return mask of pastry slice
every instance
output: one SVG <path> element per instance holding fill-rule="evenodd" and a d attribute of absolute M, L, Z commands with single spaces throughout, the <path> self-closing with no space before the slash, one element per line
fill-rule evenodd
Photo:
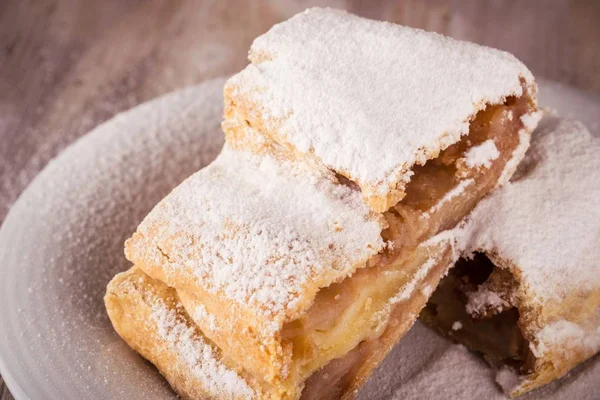
<path fill-rule="evenodd" d="M 504 183 L 514 171 L 527 146 L 528 134 L 537 122 L 535 102 L 536 86 L 531 72 L 511 54 L 471 43 L 458 41 L 430 32 L 362 18 L 339 10 L 312 8 L 276 26 L 253 42 L 249 54 L 250 65 L 227 81 L 225 88 L 225 119 L 223 127 L 229 142 L 238 142 L 239 128 L 245 125 L 253 128 L 265 138 L 288 150 L 291 158 L 307 158 L 337 173 L 359 188 L 365 201 L 375 211 L 384 213 L 408 195 L 407 184 L 416 178 L 422 165 L 430 169 L 433 162 L 455 169 L 456 155 L 489 139 L 493 140 L 466 161 L 470 167 L 488 168 L 497 151 L 510 151 L 514 140 L 521 141 L 514 161 L 509 164 L 499 182 Z M 440 159 L 440 151 L 453 146 L 453 150 Z M 481 136 L 468 134 L 479 128 L 485 131 Z M 516 139 L 505 132 L 517 132 L 522 129 L 522 133 Z"/>
<path fill-rule="evenodd" d="M 264 398 L 282 399 L 351 397 L 400 337 L 408 330 L 442 277 L 457 258 L 452 230 L 480 199 L 511 176 L 529 144 L 529 135 L 537 122 L 534 79 L 526 68 L 511 55 L 417 30 L 366 20 L 338 11 L 313 9 L 277 26 L 255 42 L 251 51 L 252 65 L 231 80 L 226 87 L 226 146 L 216 161 L 181 184 L 148 215 L 126 245 L 126 255 L 143 273 L 175 290 L 190 319 L 230 363 L 231 367 L 262 383 Z"/>
<path fill-rule="evenodd" d="M 547 115 L 534 135 L 531 147 L 513 181 L 479 204 L 470 217 L 465 230 L 466 255 L 444 280 L 421 315 L 422 320 L 440 330 L 453 339 L 483 354 L 486 360 L 500 371 L 497 379 L 510 396 L 516 396 L 546 384 L 564 375 L 574 367 L 600 350 L 600 159 L 600 139 L 592 137 L 581 123 Z"/>

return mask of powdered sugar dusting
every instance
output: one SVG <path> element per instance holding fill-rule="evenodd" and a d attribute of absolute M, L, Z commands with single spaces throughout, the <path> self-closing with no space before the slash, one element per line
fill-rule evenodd
<path fill-rule="evenodd" d="M 495 292 L 480 286 L 477 290 L 468 294 L 468 301 L 466 305 L 466 311 L 471 315 L 485 314 L 486 310 L 493 310 L 500 311 L 508 306 L 508 302 L 502 298 Z"/>
<path fill-rule="evenodd" d="M 498 158 L 500 154 L 493 140 L 494 139 L 488 139 L 482 143 L 469 149 L 465 155 L 465 163 L 469 168 L 482 167 L 489 168 L 492 162 Z"/>
<path fill-rule="evenodd" d="M 521 382 L 519 376 L 510 368 L 505 366 L 498 370 L 495 377 L 495 381 L 498 383 L 505 393 L 511 393 Z"/>
<path fill-rule="evenodd" d="M 594 353 L 600 349 L 600 326 L 591 332 L 579 325 L 570 321 L 564 320 L 560 320 L 546 326 L 535 334 L 536 343 L 530 343 L 530 348 L 533 354 L 537 357 L 542 357 L 551 349 L 555 349 L 561 346 L 565 349 L 568 348 L 580 348 L 588 351 Z"/>
<path fill-rule="evenodd" d="M 449 245 L 452 252 L 451 257 L 454 262 L 461 256 L 465 246 L 464 241 L 466 240 L 465 223 L 463 222 L 452 228 L 438 233 L 420 244 L 420 246 L 429 247 L 446 244 Z"/>
<path fill-rule="evenodd" d="M 543 122 L 542 129 L 536 132 L 531 148 L 518 173 L 521 179 L 508 184 L 494 195 L 482 201 L 472 214 L 470 228 L 471 249 L 495 253 L 510 261 L 518 271 L 522 285 L 535 302 L 542 303 L 550 299 L 560 300 L 573 291 L 588 291 L 600 288 L 600 256 L 597 249 L 600 239 L 600 181 L 596 173 L 600 168 L 600 140 L 592 137 L 581 123 L 568 120 L 560 120 L 548 115 Z"/>
<path fill-rule="evenodd" d="M 315 172 L 301 163 L 279 160 L 269 155 L 259 155 L 231 149 L 226 145 L 220 156 L 208 167 L 195 174 L 179 186 L 152 211 L 140 225 L 138 232 L 154 241 L 158 247 L 171 261 L 166 270 L 178 269 L 190 273 L 190 279 L 209 292 L 221 293 L 241 305 L 250 307 L 267 321 L 273 321 L 271 329 L 279 329 L 285 319 L 301 312 L 319 288 L 345 278 L 383 248 L 384 244 L 380 236 L 383 225 L 382 217 L 374 213 L 363 203 L 360 193 L 334 181 L 333 177 Z M 143 254 L 145 243 L 133 251 Z"/>
<path fill-rule="evenodd" d="M 463 193 L 466 188 L 473 183 L 474 183 L 474 179 L 463 179 L 453 188 L 444 195 L 443 198 L 439 201 L 428 211 L 426 215 L 429 216 L 429 213 L 433 213 L 437 211 L 447 203 L 455 197 Z"/>
<path fill-rule="evenodd" d="M 514 150 L 510 160 L 506 164 L 498 181 L 497 186 L 501 186 L 507 183 L 509 179 L 510 179 L 525 155 L 530 143 L 531 135 L 532 131 L 536 128 L 538 123 L 542 116 L 542 111 L 536 111 L 520 116 L 525 128 L 519 130 L 519 144 L 515 150 Z"/>
<path fill-rule="evenodd" d="M 532 131 L 536 128 L 538 123 L 542 117 L 544 112 L 540 111 L 536 111 L 534 112 L 522 115 L 520 119 L 524 125 L 525 128 L 531 132 Z"/>
<path fill-rule="evenodd" d="M 208 312 L 203 304 L 199 303 L 195 303 L 191 310 L 188 309 L 194 321 L 202 321 L 202 324 L 199 326 L 207 326 L 211 331 L 215 331 L 220 329 L 220 325 L 218 324 L 214 315 Z"/>
<path fill-rule="evenodd" d="M 156 301 L 152 306 L 152 316 L 156 323 L 159 336 L 167 342 L 171 351 L 175 353 L 179 362 L 185 363 L 185 370 L 192 373 L 203 382 L 203 388 L 217 398 L 253 398 L 254 392 L 248 385 L 234 370 L 230 369 L 220 362 L 218 357 L 211 345 L 206 342 L 197 332 L 194 328 L 179 320 L 176 312 L 170 309 L 161 301 Z M 177 307 L 183 307 L 179 303 Z"/>
<path fill-rule="evenodd" d="M 412 295 L 418 284 L 426 277 L 429 272 L 439 261 L 437 258 L 430 258 L 421 266 L 417 272 L 413 277 L 397 294 L 390 298 L 389 303 L 392 304 L 396 304 L 402 301 L 409 299 Z"/>
<path fill-rule="evenodd" d="M 511 157 L 506 164 L 502 172 L 498 182 L 497 186 L 502 186 L 507 183 L 512 176 L 517 167 L 522 160 L 525 155 L 528 148 L 530 144 L 530 132 L 524 129 L 518 131 L 519 137 L 519 142 L 518 146 L 514 149 Z"/>
<path fill-rule="evenodd" d="M 432 257 L 422 264 L 417 272 L 408 283 L 399 290 L 397 294 L 390 298 L 389 304 L 393 305 L 410 298 L 420 282 L 422 282 L 433 267 L 434 268 L 440 262 L 441 254 L 436 257 Z M 420 248 L 424 248 L 440 246 L 450 245 L 452 252 L 451 258 L 455 261 L 458 259 L 459 253 L 455 247 L 456 243 L 462 235 L 463 226 L 458 226 L 452 229 L 445 230 L 435 235 L 419 245 Z M 433 288 L 429 285 L 425 285 L 421 290 L 425 296 L 429 297 Z"/>
<path fill-rule="evenodd" d="M 263 121 L 300 151 L 312 153 L 330 168 L 342 172 L 361 186 L 364 194 L 386 195 L 409 180 L 411 167 L 416 163 L 423 163 L 438 151 L 457 141 L 468 132 L 468 119 L 487 103 L 502 103 L 507 96 L 522 94 L 521 77 L 533 86 L 533 77 L 526 67 L 510 54 L 470 43 L 457 41 L 437 34 L 383 22 L 368 20 L 340 11 L 328 9 L 310 9 L 276 26 L 255 40 L 250 51 L 251 64 L 227 83 L 234 96 L 248 100 Z"/>
<path fill-rule="evenodd" d="M 429 298 L 433 292 L 433 288 L 431 285 L 427 284 L 421 288 L 421 292 L 425 297 Z"/>

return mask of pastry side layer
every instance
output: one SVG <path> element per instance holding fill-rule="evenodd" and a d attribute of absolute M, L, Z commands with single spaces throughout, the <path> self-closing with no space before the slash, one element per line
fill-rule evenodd
<path fill-rule="evenodd" d="M 115 329 L 127 344 L 155 365 L 181 397 L 185 399 L 243 399 L 270 398 L 255 379 L 241 371 L 237 371 L 230 367 L 221 352 L 193 323 L 179 301 L 175 290 L 149 277 L 137 268 L 133 268 L 115 276 L 108 286 L 104 300 L 108 314 Z"/>
<path fill-rule="evenodd" d="M 424 163 L 467 134 L 470 120 L 487 105 L 502 104 L 510 96 L 518 97 L 524 94 L 524 87 L 535 100 L 536 89 L 533 77 L 526 67 L 510 54 L 497 50 L 455 40 L 436 34 L 389 23 L 367 20 L 339 10 L 314 8 L 306 11 L 278 25 L 254 41 L 248 56 L 252 64 L 229 80 L 225 88 L 225 119 L 239 118 L 282 145 L 306 156 L 349 179 L 360 187 L 366 201 L 375 211 L 384 212 L 404 197 L 406 184 L 410 181 L 413 167 Z"/>

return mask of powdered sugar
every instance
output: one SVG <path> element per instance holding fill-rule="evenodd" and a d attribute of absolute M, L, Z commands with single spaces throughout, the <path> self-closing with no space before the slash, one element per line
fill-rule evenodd
<path fill-rule="evenodd" d="M 507 183 L 512 176 L 525 155 L 530 143 L 530 132 L 527 132 L 524 128 L 518 131 L 519 137 L 519 142 L 518 146 L 514 149 L 511 157 L 506 164 L 498 181 L 497 186 L 502 186 Z"/>
<path fill-rule="evenodd" d="M 389 304 L 393 305 L 410 298 L 416 288 L 425 278 L 432 268 L 440 263 L 441 255 L 437 257 L 432 257 L 422 264 L 410 281 L 399 290 L 397 294 L 390 298 Z M 458 239 L 462 233 L 462 227 L 458 226 L 452 229 L 445 230 L 437 234 L 420 244 L 419 247 L 423 248 L 450 245 L 452 252 L 451 258 L 455 261 L 458 259 L 459 254 L 455 246 Z M 431 286 L 427 284 L 420 290 L 427 298 L 433 291 Z"/>
<path fill-rule="evenodd" d="M 152 306 L 152 316 L 157 326 L 158 335 L 169 344 L 170 351 L 174 354 L 178 361 L 185 364 L 185 370 L 192 373 L 203 382 L 203 389 L 209 392 L 216 398 L 253 398 L 254 392 L 248 385 L 237 373 L 220 362 L 218 356 L 212 346 L 203 339 L 194 328 L 179 320 L 176 312 L 170 309 L 161 301 L 156 301 Z M 176 307 L 183 307 L 180 303 Z"/>
<path fill-rule="evenodd" d="M 482 143 L 469 149 L 465 155 L 465 163 L 469 168 L 482 167 L 489 168 L 492 162 L 498 158 L 500 154 L 493 140 L 494 139 L 488 139 Z"/>
<path fill-rule="evenodd" d="M 421 266 L 417 272 L 409 282 L 395 295 L 389 299 L 389 304 L 396 304 L 402 301 L 409 299 L 412 295 L 414 291 L 417 286 L 427 275 L 432 268 L 440 261 L 436 258 L 430 258 Z"/>
<path fill-rule="evenodd" d="M 346 175 L 360 185 L 365 196 L 385 196 L 399 188 L 410 179 L 410 168 L 416 163 L 422 164 L 440 150 L 457 141 L 468 132 L 468 120 L 487 103 L 502 103 L 508 95 L 522 95 L 521 77 L 533 86 L 533 77 L 526 67 L 510 54 L 470 43 L 456 41 L 436 34 L 392 24 L 363 19 L 341 11 L 326 9 L 310 9 L 276 26 L 254 41 L 250 53 L 251 64 L 227 83 L 235 98 L 246 99 L 265 124 L 302 152 L 312 153 L 327 166 Z"/>
<path fill-rule="evenodd" d="M 439 210 L 446 203 L 455 197 L 463 193 L 466 188 L 473 183 L 474 183 L 474 179 L 465 179 L 460 181 L 457 185 L 445 194 L 442 199 L 439 200 L 425 215 L 429 218 L 429 213 L 433 213 Z"/>
<path fill-rule="evenodd" d="M 472 250 L 481 250 L 498 254 L 503 258 L 510 261 L 518 271 L 521 283 L 533 301 L 542 303 L 550 299 L 560 300 L 573 291 L 588 291 L 600 288 L 600 257 L 597 246 L 600 241 L 600 181 L 595 173 L 600 170 L 600 140 L 592 138 L 583 125 L 577 121 L 561 120 L 548 116 L 535 136 L 529 153 L 517 173 L 522 179 L 510 183 L 489 198 L 483 200 L 473 212 L 469 229 Z"/>
<path fill-rule="evenodd" d="M 188 273 L 190 280 L 209 292 L 222 294 L 241 305 L 251 307 L 257 315 L 263 315 L 265 321 L 272 321 L 271 329 L 278 330 L 285 319 L 294 317 L 308 305 L 318 289 L 345 278 L 383 248 L 384 244 L 380 236 L 384 221 L 363 203 L 360 193 L 335 182 L 332 176 L 318 174 L 301 163 L 278 160 L 271 156 L 233 150 L 226 145 L 220 156 L 208 167 L 190 177 L 161 202 L 146 218 L 137 231 L 157 244 L 158 248 L 172 261 L 165 268 L 167 274 L 174 269 Z M 146 242 L 134 251 L 144 254 Z"/>
<path fill-rule="evenodd" d="M 199 303 L 195 303 L 190 311 L 188 308 L 193 320 L 197 322 L 200 326 L 207 326 L 211 331 L 215 331 L 220 329 L 220 325 L 218 324 L 216 319 L 214 315 L 208 312 L 203 304 Z M 202 321 L 201 323 L 198 321 Z"/>
<path fill-rule="evenodd" d="M 531 113 L 525 114 L 520 117 L 521 121 L 524 125 L 525 129 L 529 130 L 530 132 L 534 130 L 537 126 L 538 122 L 539 122 L 543 115 L 543 111 L 536 111 Z"/>
<path fill-rule="evenodd" d="M 428 298 L 430 297 L 434 290 L 433 289 L 431 285 L 427 284 L 420 289 L 420 290 L 423 295 Z"/>
<path fill-rule="evenodd" d="M 453 331 L 457 331 L 461 329 L 462 329 L 463 326 L 461 322 L 459 321 L 454 321 L 452 325 L 452 329 Z"/>
<path fill-rule="evenodd" d="M 543 112 L 536 111 L 520 116 L 525 128 L 519 130 L 519 144 L 515 150 L 514 150 L 510 160 L 506 164 L 498 181 L 497 186 L 501 186 L 507 183 L 512 176 L 525 155 L 528 148 L 529 148 L 531 136 L 530 135 L 532 131 L 536 128 L 537 124 L 541 118 Z"/>
<path fill-rule="evenodd" d="M 564 349 L 569 348 L 579 348 L 592 353 L 600 350 L 600 326 L 591 332 L 578 324 L 565 320 L 560 320 L 548 325 L 547 325 L 537 332 L 535 336 L 536 341 L 531 343 L 529 347 L 536 357 L 543 357 L 549 350 L 561 347 Z"/>
<path fill-rule="evenodd" d="M 495 377 L 495 381 L 498 383 L 505 393 L 509 393 L 517 387 L 521 382 L 519 376 L 511 368 L 507 367 L 503 367 L 498 370 Z"/>
<path fill-rule="evenodd" d="M 488 310 L 493 310 L 500 311 L 508 306 L 508 302 L 502 298 L 495 292 L 480 286 L 477 291 L 468 294 L 468 301 L 466 305 L 466 312 L 472 315 L 484 314 Z"/>

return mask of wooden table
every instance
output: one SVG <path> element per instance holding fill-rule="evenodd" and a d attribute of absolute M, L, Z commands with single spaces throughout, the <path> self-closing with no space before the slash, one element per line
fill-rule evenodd
<path fill-rule="evenodd" d="M 557 80 L 593 91 L 600 92 L 600 9 L 600 2 L 593 0 L 513 0 L 509 1 L 457 0 L 356 1 L 346 0 L 216 0 L 196 1 L 169 0 L 0 0 L 0 222 L 4 219 L 9 207 L 36 174 L 69 143 L 115 113 L 172 90 L 210 78 L 239 71 L 246 63 L 246 54 L 252 39 L 276 23 L 309 6 L 326 5 L 347 9 L 357 14 L 435 31 L 510 51 L 527 64 L 536 75 Z M 0 376 L 0 400 L 12 399 Z"/>

